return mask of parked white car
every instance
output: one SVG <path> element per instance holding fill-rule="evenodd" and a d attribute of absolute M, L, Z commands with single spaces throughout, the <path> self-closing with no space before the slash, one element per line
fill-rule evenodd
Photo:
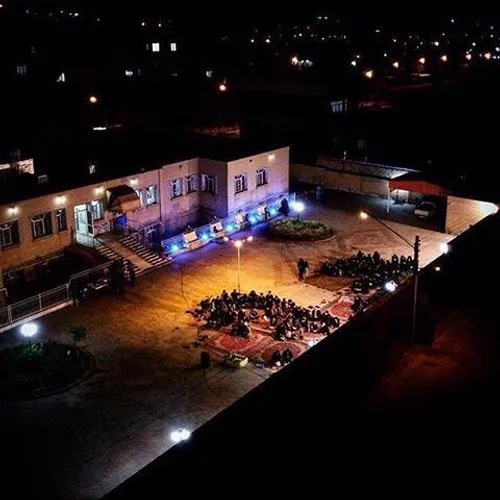
<path fill-rule="evenodd" d="M 421 218 L 425 218 L 428 219 L 434 217 L 434 216 L 436 212 L 436 206 L 433 202 L 427 201 L 423 201 L 417 205 L 414 211 L 414 215 Z"/>

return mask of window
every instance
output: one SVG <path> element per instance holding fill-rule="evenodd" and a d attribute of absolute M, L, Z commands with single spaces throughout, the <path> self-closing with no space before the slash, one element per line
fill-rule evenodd
<path fill-rule="evenodd" d="M 14 221 L 6 223 L 0 225 L 0 247 L 3 248 L 11 246 L 18 244 L 20 240 L 19 236 L 19 232 L 18 221 Z"/>
<path fill-rule="evenodd" d="M 67 230 L 67 226 L 66 209 L 60 209 L 55 212 L 58 232 L 61 232 Z"/>
<path fill-rule="evenodd" d="M 27 66 L 25 65 L 17 65 L 16 68 L 16 74 L 19 76 L 26 76 L 27 74 Z"/>
<path fill-rule="evenodd" d="M 52 234 L 52 225 L 51 214 L 49 211 L 48 213 L 40 214 L 35 216 L 31 218 L 32 230 L 33 238 L 37 239 L 48 235 Z"/>
<path fill-rule="evenodd" d="M 186 187 L 187 193 L 191 193 L 196 191 L 197 190 L 196 183 L 196 177 L 195 175 L 191 175 L 187 177 L 186 178 Z"/>
<path fill-rule="evenodd" d="M 171 198 L 175 198 L 181 196 L 182 196 L 182 179 L 178 178 L 171 181 L 170 180 L 171 194 Z"/>
<path fill-rule="evenodd" d="M 152 45 L 152 52 L 160 52 L 160 43 L 158 42 L 153 42 Z"/>
<path fill-rule="evenodd" d="M 93 220 L 98 220 L 103 218 L 104 216 L 104 209 L 103 200 L 95 200 L 91 201 L 91 211 L 93 215 Z"/>
<path fill-rule="evenodd" d="M 134 71 L 129 69 L 126 69 L 125 72 L 125 76 L 130 77 L 132 77 L 134 75 Z"/>
<path fill-rule="evenodd" d="M 211 176 L 206 174 L 202 174 L 201 177 L 202 186 L 201 187 L 202 191 L 214 194 L 216 193 L 216 180 L 215 176 Z"/>
<path fill-rule="evenodd" d="M 157 186 L 155 185 L 151 185 L 145 189 L 145 193 L 146 205 L 147 206 L 154 204 L 158 202 L 157 193 Z"/>
<path fill-rule="evenodd" d="M 268 183 L 268 176 L 267 169 L 263 168 L 256 171 L 256 185 L 257 187 L 265 185 Z"/>
<path fill-rule="evenodd" d="M 239 193 L 247 190 L 247 183 L 246 174 L 242 174 L 240 175 L 236 175 L 235 178 L 235 193 Z"/>
<path fill-rule="evenodd" d="M 62 72 L 59 76 L 57 80 L 57 83 L 65 83 L 66 81 L 66 77 L 64 72 Z"/>
<path fill-rule="evenodd" d="M 94 164 L 90 164 L 89 167 L 89 173 L 90 175 L 94 175 L 95 174 L 97 170 L 97 166 Z"/>
<path fill-rule="evenodd" d="M 170 43 L 170 49 L 172 52 L 176 52 L 177 50 L 177 45 L 174 41 L 173 43 Z"/>
<path fill-rule="evenodd" d="M 213 76 L 213 71 L 211 70 L 207 70 L 206 69 L 205 74 L 207 78 L 212 78 Z"/>

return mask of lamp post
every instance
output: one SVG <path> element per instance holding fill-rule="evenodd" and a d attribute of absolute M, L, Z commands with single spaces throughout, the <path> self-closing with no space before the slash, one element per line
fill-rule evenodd
<path fill-rule="evenodd" d="M 234 243 L 235 248 L 236 246 L 237 252 L 237 265 L 238 279 L 237 283 L 238 293 L 242 292 L 241 291 L 241 249 L 244 243 L 246 242 L 250 242 L 253 240 L 253 236 L 248 236 L 247 238 L 235 240 Z M 225 241 L 229 241 L 230 239 L 231 238 L 227 237 L 226 236 Z"/>
<path fill-rule="evenodd" d="M 295 200 L 291 202 L 291 208 L 297 213 L 296 217 L 299 221 L 301 212 L 303 212 L 305 208 L 305 206 L 303 202 Z"/>
<path fill-rule="evenodd" d="M 88 99 L 88 103 L 92 106 L 98 106 L 100 102 L 100 100 L 98 96 L 94 94 L 91 94 Z M 106 130 L 109 126 L 108 110 L 104 108 L 105 114 L 105 128 Z M 102 130 L 102 126 L 98 128 Z"/>
<path fill-rule="evenodd" d="M 412 343 L 415 343 L 417 326 L 417 311 L 418 289 L 419 251 L 420 253 L 420 237 L 416 234 L 414 243 L 412 243 L 380 219 L 366 211 L 362 211 L 360 214 L 360 218 L 364 220 L 368 219 L 369 217 L 375 220 L 398 237 L 413 249 L 414 256 L 413 257 L 413 270 L 414 284 L 413 293 L 412 316 Z"/>

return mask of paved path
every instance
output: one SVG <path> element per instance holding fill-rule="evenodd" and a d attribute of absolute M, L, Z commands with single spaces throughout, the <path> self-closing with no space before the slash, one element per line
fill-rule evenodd
<path fill-rule="evenodd" d="M 200 351 L 191 344 L 197 337 L 196 321 L 186 312 L 204 297 L 235 288 L 237 277 L 235 247 L 213 243 L 193 253 L 180 256 L 168 267 L 156 270 L 141 279 L 123 296 L 106 295 L 98 299 L 89 299 L 80 307 L 66 309 L 45 317 L 40 322 L 42 340 L 65 338 L 68 326 L 83 324 L 88 330 L 87 348 L 96 358 L 96 371 L 88 380 L 64 393 L 34 401 L 3 403 L 0 408 L 1 422 L 0 433 L 3 455 L 9 457 L 10 466 L 2 472 L 5 478 L 15 478 L 15 473 L 22 469 L 23 481 L 14 483 L 18 489 L 31 484 L 39 497 L 79 499 L 98 498 L 172 446 L 169 433 L 180 426 L 195 429 L 268 377 L 268 372 L 253 367 L 233 372 L 215 366 L 205 371 L 199 368 Z M 374 221 L 360 221 L 356 215 L 309 205 L 305 215 L 322 220 L 333 226 L 339 237 L 331 242 L 317 244 L 274 242 L 263 238 L 262 228 L 254 229 L 255 241 L 242 247 L 242 290 L 271 291 L 305 306 L 326 304 L 336 297 L 336 293 L 296 281 L 296 262 L 299 257 L 307 258 L 313 268 L 326 258 L 347 256 L 360 249 L 367 252 L 377 250 L 385 257 L 398 253 L 409 253 L 405 245 Z M 430 262 L 439 251 L 439 244 L 450 237 L 418 229 L 422 242 L 422 263 Z M 0 347 L 5 347 L 18 341 L 15 330 L 0 336 Z M 411 240 L 416 229 L 395 224 L 395 228 Z"/>

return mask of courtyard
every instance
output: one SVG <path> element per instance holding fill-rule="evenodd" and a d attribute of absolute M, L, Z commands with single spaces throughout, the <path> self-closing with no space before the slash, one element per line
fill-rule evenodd
<path fill-rule="evenodd" d="M 36 400 L 1 403 L 3 449 L 13 472 L 22 467 L 25 480 L 40 497 L 82 499 L 99 498 L 174 445 L 170 433 L 181 427 L 194 430 L 273 374 L 270 370 L 256 367 L 252 362 L 240 370 L 230 370 L 217 363 L 224 354 L 225 345 L 219 333 L 203 331 L 209 338 L 205 344 L 199 344 L 200 325 L 189 312 L 206 296 L 219 294 L 224 289 L 230 291 L 237 287 L 237 253 L 233 245 L 212 243 L 202 249 L 176 257 L 171 265 L 154 271 L 140 279 L 121 296 L 109 294 L 84 301 L 81 306 L 64 309 L 39 320 L 40 340 L 68 340 L 67 329 L 72 326 L 85 324 L 88 334 L 83 344 L 95 359 L 95 369 L 86 380 L 64 392 Z M 336 282 L 336 286 L 320 287 L 321 282 L 313 278 L 305 283 L 298 281 L 296 263 L 299 258 L 307 259 L 313 272 L 326 259 L 350 256 L 360 250 L 366 253 L 377 251 L 386 259 L 394 254 L 409 255 L 413 250 L 374 220 L 360 220 L 357 214 L 323 207 L 310 203 L 303 216 L 324 222 L 334 229 L 335 238 L 327 242 L 301 243 L 274 241 L 266 238 L 264 226 L 255 227 L 251 233 L 255 239 L 242 247 L 241 291 L 272 292 L 281 297 L 289 298 L 302 306 L 317 306 L 335 311 L 343 309 L 345 280 Z M 421 237 L 421 266 L 425 266 L 441 253 L 440 245 L 450 240 L 451 236 L 390 222 L 392 228 L 412 242 L 416 233 Z M 17 329 L 0 336 L 0 349 L 19 342 Z M 200 352 L 210 350 L 213 361 L 209 369 L 200 369 Z M 270 349 L 269 339 L 256 344 L 252 357 Z"/>

